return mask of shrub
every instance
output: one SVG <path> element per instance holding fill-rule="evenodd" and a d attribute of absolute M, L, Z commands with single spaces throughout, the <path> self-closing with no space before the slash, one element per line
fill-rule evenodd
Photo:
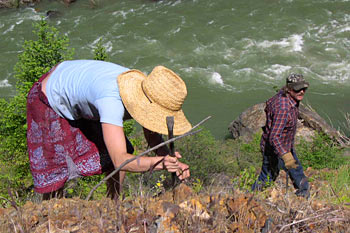
<path fill-rule="evenodd" d="M 100 39 L 97 44 L 96 48 L 94 50 L 94 60 L 108 61 L 107 60 L 108 57 L 105 47 L 103 47 L 102 43 L 102 39 Z"/>
<path fill-rule="evenodd" d="M 296 146 L 297 153 L 303 166 L 306 167 L 311 167 L 316 169 L 329 168 L 334 169 L 345 163 L 345 159 L 342 155 L 342 149 L 335 144 L 334 143 L 331 138 L 324 134 L 319 133 L 314 136 L 312 143 L 302 140 L 300 144 Z"/>
<path fill-rule="evenodd" d="M 29 90 L 35 81 L 36 81 L 54 65 L 63 60 L 72 58 L 73 50 L 68 49 L 68 38 L 65 36 L 60 36 L 56 29 L 47 25 L 46 21 L 42 19 L 40 22 L 34 25 L 35 30 L 33 32 L 38 39 L 34 41 L 30 40 L 25 42 L 23 48 L 23 52 L 19 55 L 19 59 L 14 68 L 15 74 L 17 81 L 16 85 L 17 95 L 9 100 L 0 99 L 0 167 L 1 171 L 0 180 L 0 195 L 7 197 L 7 187 L 11 186 L 19 197 L 23 197 L 30 188 L 32 182 L 29 167 L 29 163 L 27 154 L 26 137 L 26 97 Z"/>
<path fill-rule="evenodd" d="M 191 177 L 190 179 L 195 186 L 199 179 L 201 184 L 202 185 L 207 185 L 213 182 L 215 175 L 220 174 L 230 177 L 239 175 L 241 170 L 253 165 L 254 166 L 260 165 L 261 156 L 256 147 L 256 140 L 249 144 L 243 143 L 237 140 L 227 140 L 223 141 L 215 139 L 208 129 L 202 128 L 201 132 L 192 136 L 187 137 L 175 142 L 175 150 L 180 152 L 182 156 L 181 162 L 187 163 L 190 167 Z"/>
<path fill-rule="evenodd" d="M 240 175 L 238 180 L 239 182 L 238 184 L 240 189 L 245 190 L 251 190 L 252 185 L 257 181 L 258 176 L 256 170 L 257 169 L 253 166 L 249 166 L 251 167 L 246 168 L 240 172 Z"/>
<path fill-rule="evenodd" d="M 336 173 L 336 175 L 329 178 L 330 185 L 334 192 L 337 198 L 337 202 L 340 203 L 350 203 L 350 163 L 346 165 L 340 166 Z"/>
<path fill-rule="evenodd" d="M 191 170 L 191 177 L 194 179 L 199 178 L 203 183 L 208 183 L 211 174 L 222 173 L 226 171 L 226 167 L 224 161 L 218 152 L 220 147 L 219 142 L 215 140 L 215 139 L 208 130 L 203 130 L 197 134 L 183 139 L 175 143 L 175 147 L 177 151 L 179 151 L 182 156 L 181 161 L 189 165 Z"/>

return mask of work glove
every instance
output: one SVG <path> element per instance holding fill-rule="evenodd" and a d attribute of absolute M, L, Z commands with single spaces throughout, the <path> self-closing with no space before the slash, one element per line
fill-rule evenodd
<path fill-rule="evenodd" d="M 291 152 L 289 152 L 283 155 L 282 156 L 282 160 L 284 161 L 285 165 L 285 166 L 288 170 L 290 169 L 294 169 L 298 167 L 299 166 L 295 159 L 294 158 Z"/>

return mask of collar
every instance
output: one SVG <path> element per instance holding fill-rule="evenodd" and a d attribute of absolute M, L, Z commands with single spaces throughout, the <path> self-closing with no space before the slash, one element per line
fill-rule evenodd
<path fill-rule="evenodd" d="M 299 106 L 299 102 L 294 99 L 290 96 L 291 95 L 287 93 L 286 95 L 288 100 L 289 100 L 290 103 L 292 107 L 298 107 Z"/>

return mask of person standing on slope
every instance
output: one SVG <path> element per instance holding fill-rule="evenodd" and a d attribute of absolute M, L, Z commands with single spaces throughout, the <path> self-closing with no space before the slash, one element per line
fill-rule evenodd
<path fill-rule="evenodd" d="M 296 195 L 308 198 L 309 196 L 309 184 L 303 170 L 303 168 L 296 154 L 294 146 L 294 142 L 297 126 L 297 122 L 299 111 L 299 104 L 303 99 L 309 84 L 301 74 L 291 74 L 286 79 L 286 85 L 274 96 L 268 100 L 267 100 L 265 109 L 266 117 L 266 123 L 264 127 L 260 145 L 263 157 L 262 168 L 258 180 L 252 185 L 252 191 L 257 190 L 262 190 L 267 182 L 271 181 L 275 181 L 281 168 L 285 170 L 289 174 L 294 186 L 297 190 Z"/>

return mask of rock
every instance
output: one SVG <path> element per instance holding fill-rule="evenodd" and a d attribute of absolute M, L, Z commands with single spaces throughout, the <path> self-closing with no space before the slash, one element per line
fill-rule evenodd
<path fill-rule="evenodd" d="M 316 132 L 320 132 L 324 133 L 335 140 L 340 146 L 345 146 L 350 144 L 350 140 L 339 132 L 326 123 L 326 121 L 322 118 L 315 112 L 310 110 L 301 104 L 299 108 L 299 116 L 297 126 L 296 139 L 296 143 L 299 143 L 301 137 L 307 141 L 311 141 Z M 245 142 L 250 142 L 255 134 L 259 133 L 260 135 L 262 132 L 262 128 L 265 124 L 266 118 L 264 110 L 265 106 L 265 103 L 259 103 L 249 108 L 243 112 L 233 121 L 229 124 L 228 129 L 235 140 L 239 138 Z"/>
<path fill-rule="evenodd" d="M 190 187 L 183 183 L 179 184 L 181 185 L 176 186 L 176 187 L 173 192 L 173 198 L 175 203 L 181 203 L 184 201 L 182 200 L 187 200 L 193 195 L 193 191 Z"/>
<path fill-rule="evenodd" d="M 251 194 L 240 194 L 233 198 L 228 198 L 226 203 L 227 209 L 231 218 L 237 220 L 238 225 L 233 226 L 237 229 L 241 229 L 246 230 L 243 232 L 249 232 L 246 226 L 250 226 L 252 231 L 256 226 L 258 230 L 259 229 L 263 228 L 267 219 L 267 215 L 264 209 L 254 200 L 254 196 Z"/>
<path fill-rule="evenodd" d="M 46 17 L 50 18 L 54 18 L 59 17 L 63 14 L 59 11 L 54 10 L 50 10 L 46 12 Z"/>
<path fill-rule="evenodd" d="M 66 5 L 70 5 L 72 3 L 76 1 L 77 0 L 63 0 L 63 1 Z"/>
<path fill-rule="evenodd" d="M 0 0 L 0 8 L 14 8 L 19 7 L 23 5 L 29 6 L 33 6 L 34 4 L 39 2 L 39 0 L 21 0 L 17 1 L 9 0 Z"/>
<path fill-rule="evenodd" d="M 231 133 L 231 134 L 234 139 L 238 139 L 239 138 L 246 142 L 251 141 L 254 134 L 259 133 L 257 132 L 261 133 L 262 131 L 261 127 L 264 126 L 266 119 L 264 110 L 265 106 L 265 103 L 261 103 L 253 106 L 249 108 L 240 114 L 237 119 L 236 119 L 232 122 L 230 124 L 228 128 Z"/>
<path fill-rule="evenodd" d="M 157 226 L 157 232 L 162 233 L 181 233 L 181 232 L 177 225 L 172 222 L 168 217 L 159 217 L 155 222 Z"/>
<path fill-rule="evenodd" d="M 179 205 L 180 208 L 191 215 L 195 217 L 197 217 L 202 220 L 208 220 L 210 217 L 204 206 L 199 200 L 195 199 L 191 199 L 183 202 Z"/>

